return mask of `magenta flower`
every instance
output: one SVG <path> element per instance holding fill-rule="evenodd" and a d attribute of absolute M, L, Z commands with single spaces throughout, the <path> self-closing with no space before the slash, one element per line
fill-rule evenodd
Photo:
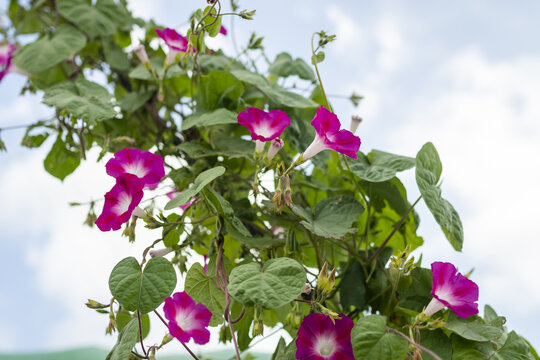
<path fill-rule="evenodd" d="M 252 139 L 256 141 L 256 152 L 261 153 L 264 148 L 264 142 L 272 140 L 280 136 L 286 127 L 290 125 L 290 120 L 288 116 L 284 111 L 278 110 L 271 110 L 270 112 L 266 112 L 260 109 L 253 107 L 248 107 L 237 116 L 238 122 L 250 131 Z"/>
<path fill-rule="evenodd" d="M 13 44 L 7 43 L 0 46 L 0 82 L 4 76 L 11 72 L 15 71 L 15 65 L 12 64 L 13 53 L 19 48 Z"/>
<path fill-rule="evenodd" d="M 341 124 L 336 115 L 321 106 L 318 110 L 314 118 L 311 123 L 316 131 L 316 135 L 313 141 L 302 155 L 302 160 L 304 161 L 312 157 L 325 149 L 330 149 L 356 159 L 361 142 L 360 138 L 349 131 L 344 129 L 340 130 Z"/>
<path fill-rule="evenodd" d="M 188 49 L 188 39 L 185 37 L 177 33 L 174 29 L 168 28 L 163 29 L 163 30 L 156 28 L 155 31 L 159 37 L 163 39 L 168 47 L 169 47 L 169 51 L 167 55 L 166 62 L 167 65 L 171 65 L 175 61 L 176 55 L 180 52 L 186 52 Z"/>
<path fill-rule="evenodd" d="M 101 231 L 119 230 L 121 225 L 129 220 L 134 210 L 140 202 L 143 196 L 143 192 L 144 182 L 140 180 L 136 175 L 125 173 L 116 178 L 116 183 L 110 191 L 105 194 L 105 200 L 103 210 L 101 214 L 98 218 L 95 223 Z"/>
<path fill-rule="evenodd" d="M 451 263 L 441 262 L 433 262 L 431 266 L 433 276 L 432 289 L 431 294 L 433 298 L 424 311 L 425 315 L 430 316 L 445 307 L 450 308 L 458 317 L 466 318 L 479 312 L 477 303 L 479 295 L 479 290 L 477 284 L 472 281 L 456 271 L 458 270 Z"/>
<path fill-rule="evenodd" d="M 219 33 L 220 33 L 224 35 L 227 35 L 227 30 L 222 24 L 219 31 Z"/>
<path fill-rule="evenodd" d="M 181 194 L 181 192 L 179 192 L 175 189 L 166 194 L 168 198 L 172 200 Z M 192 199 L 188 201 L 188 202 L 178 207 L 184 210 L 191 205 L 196 201 L 196 197 L 192 197 Z"/>
<path fill-rule="evenodd" d="M 352 320 L 343 314 L 339 314 L 341 318 L 333 322 L 331 318 L 323 314 L 310 314 L 304 318 L 299 330 L 296 342 L 297 349 L 296 356 L 297 360 L 354 360 L 353 351 L 351 341 L 351 331 L 354 325 Z"/>
<path fill-rule="evenodd" d="M 107 162 L 106 167 L 107 174 L 116 178 L 125 173 L 133 174 L 144 182 L 145 187 L 152 189 L 154 189 L 163 177 L 165 173 L 163 160 L 160 155 L 154 154 L 148 151 L 126 148 L 115 153 L 114 157 Z"/>
<path fill-rule="evenodd" d="M 205 344 L 209 342 L 210 337 L 210 333 L 207 328 L 209 324 L 212 314 L 202 303 L 196 304 L 194 300 L 185 292 L 178 292 L 165 299 L 164 310 L 165 318 L 169 319 L 168 327 L 170 334 L 181 342 L 186 343 L 192 338 L 198 344 Z"/>

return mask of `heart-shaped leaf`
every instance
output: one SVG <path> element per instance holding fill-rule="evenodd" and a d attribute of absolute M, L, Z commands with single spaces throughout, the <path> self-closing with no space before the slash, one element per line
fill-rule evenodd
<path fill-rule="evenodd" d="M 238 266 L 233 269 L 230 275 L 230 280 L 228 288 L 229 292 L 234 299 L 245 305 L 250 306 L 256 304 L 260 305 L 268 309 L 274 309 L 282 306 L 290 302 L 301 294 L 305 286 L 306 280 L 306 275 L 302 266 L 295 260 L 288 258 L 278 258 L 267 261 L 261 269 L 259 263 L 251 263 Z"/>
<path fill-rule="evenodd" d="M 129 311 L 133 311 L 138 310 L 142 313 L 147 313 L 157 308 L 163 301 L 166 297 L 170 296 L 176 285 L 176 274 L 172 264 L 163 257 L 157 257 L 150 260 L 145 267 L 144 272 L 141 272 L 141 268 L 137 261 L 134 257 L 129 257 L 120 261 L 114 268 L 111 273 L 109 280 L 109 287 L 112 294 L 125 309 Z"/>

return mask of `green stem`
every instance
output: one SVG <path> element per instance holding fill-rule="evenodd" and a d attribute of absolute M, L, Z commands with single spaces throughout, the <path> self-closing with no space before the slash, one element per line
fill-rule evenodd
<path fill-rule="evenodd" d="M 333 112 L 333 111 L 330 105 L 321 79 L 317 64 L 317 61 L 312 61 L 313 64 L 315 68 L 316 73 L 321 89 L 322 92 L 327 106 L 327 109 Z M 311 42 L 312 56 L 316 57 L 315 53 L 316 49 L 314 48 L 314 44 L 313 44 L 315 36 L 318 33 L 314 33 L 312 36 Z"/>
<path fill-rule="evenodd" d="M 395 226 L 391 233 L 389 235 L 376 251 L 366 262 L 366 263 L 370 263 L 372 261 L 379 255 L 390 240 L 394 234 L 398 231 L 401 226 L 406 220 L 407 219 L 409 214 L 420 200 L 422 198 L 422 194 L 419 197 L 410 207 L 400 220 Z"/>

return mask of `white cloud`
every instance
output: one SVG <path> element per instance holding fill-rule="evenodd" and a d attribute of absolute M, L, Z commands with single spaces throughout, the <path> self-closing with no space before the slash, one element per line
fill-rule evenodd
<path fill-rule="evenodd" d="M 413 154 L 427 141 L 432 141 L 438 149 L 443 165 L 443 193 L 458 208 L 464 224 L 465 238 L 463 255 L 449 255 L 450 247 L 446 244 L 435 250 L 431 237 L 423 250 L 428 261 L 441 257 L 459 258 L 464 271 L 476 266 L 473 278 L 479 282 L 482 302 L 492 304 L 511 319 L 538 312 L 537 305 L 540 301 L 540 288 L 533 286 L 537 281 L 537 256 L 540 252 L 536 226 L 538 215 L 535 200 L 540 198 L 540 164 L 534 159 L 540 152 L 540 107 L 536 98 L 540 90 L 540 58 L 521 57 L 499 62 L 488 61 L 477 49 L 466 49 L 443 64 L 434 76 L 434 84 L 444 84 L 443 91 L 422 91 L 404 112 L 403 125 L 395 128 L 388 142 L 395 152 Z M 428 220 L 427 225 L 437 228 L 433 221 Z M 514 304 L 520 293 L 520 307 Z M 437 235 L 439 244 L 444 242 L 441 235 Z"/>

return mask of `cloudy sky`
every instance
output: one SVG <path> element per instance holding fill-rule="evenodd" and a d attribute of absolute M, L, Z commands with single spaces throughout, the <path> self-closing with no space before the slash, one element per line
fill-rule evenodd
<path fill-rule="evenodd" d="M 443 195 L 452 202 L 460 214 L 464 225 L 465 241 L 463 253 L 454 252 L 422 202 L 418 208 L 423 222 L 419 231 L 426 241 L 422 250 L 425 265 L 437 260 L 455 262 L 464 273 L 474 268 L 473 278 L 480 286 L 480 304 L 490 303 L 501 315 L 507 316 L 507 324 L 540 348 L 540 333 L 534 326 L 540 318 L 540 291 L 537 262 L 540 251 L 537 202 L 540 198 L 540 104 L 535 98 L 540 92 L 540 46 L 538 42 L 540 2 L 522 0 L 518 5 L 500 0 L 438 2 L 358 1 L 244 1 L 240 4 L 258 11 L 254 21 L 233 21 L 237 44 L 244 44 L 253 30 L 263 37 L 269 57 L 285 50 L 296 57 L 309 58 L 311 33 L 324 29 L 337 35 L 337 41 L 329 46 L 321 71 L 326 90 L 331 94 L 348 95 L 354 90 L 366 97 L 357 109 L 345 100 L 333 99 L 334 109 L 344 123 L 354 114 L 365 118 L 359 130 L 363 152 L 377 148 L 413 157 L 425 142 L 432 141 L 438 150 L 443 164 Z M 113 184 L 101 164 L 90 160 L 62 183 L 44 172 L 42 162 L 51 143 L 34 152 L 18 147 L 23 131 L 1 132 L 9 151 L 0 155 L 0 248 L 4 256 L 0 266 L 0 307 L 5 309 L 0 326 L 0 351 L 16 351 L 54 349 L 83 345 L 111 346 L 115 339 L 103 337 L 106 319 L 86 310 L 83 304 L 88 297 L 104 300 L 108 298 L 107 280 L 111 268 L 126 254 L 140 254 L 143 242 L 155 239 L 159 234 L 141 231 L 139 243 L 132 245 L 118 235 L 83 227 L 85 208 L 69 208 L 68 202 L 98 198 Z M 16 96 L 24 82 L 23 76 L 11 74 L 0 83 L 0 127 L 30 123 L 47 116 L 49 112 L 38 96 Z M 130 3 L 135 14 L 171 27 L 183 24 L 196 5 L 204 6 L 205 1 L 192 1 L 171 7 L 171 2 L 137 0 Z M 412 170 L 401 175 L 408 186 L 410 200 L 418 196 Z M 230 36 L 213 42 L 234 54 Z M 0 10 L 7 9 L 7 0 L 0 0 Z M 223 23 L 231 29 L 230 18 Z M 162 333 L 155 332 L 156 342 Z"/>

